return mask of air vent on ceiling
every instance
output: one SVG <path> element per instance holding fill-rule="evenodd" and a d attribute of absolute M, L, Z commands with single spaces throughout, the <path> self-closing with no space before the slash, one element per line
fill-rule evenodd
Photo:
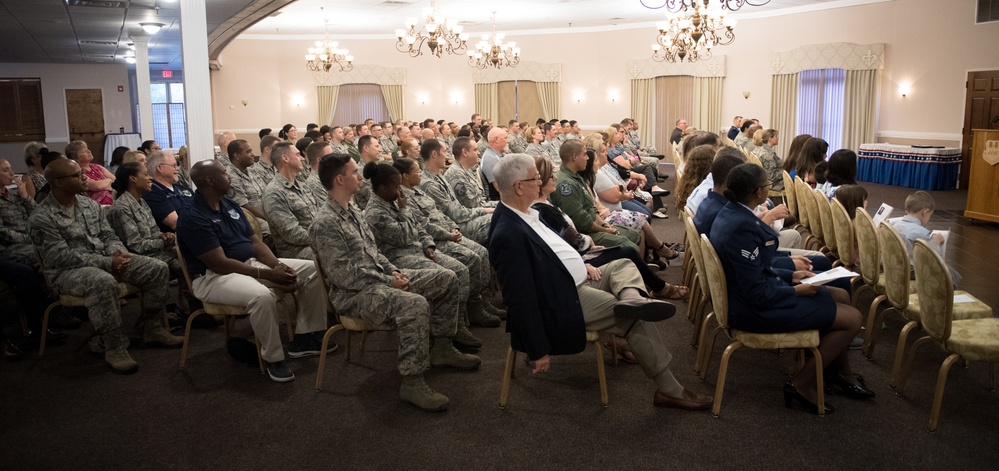
<path fill-rule="evenodd" d="M 117 46 L 119 42 L 115 41 L 106 41 L 84 40 L 80 40 L 78 44 L 83 45 L 108 46 Z"/>
<path fill-rule="evenodd" d="M 124 8 L 126 2 L 122 1 L 94 0 L 65 0 L 65 3 L 69 6 L 91 7 L 106 8 Z"/>
<path fill-rule="evenodd" d="M 85 59 L 101 60 L 108 59 L 112 60 L 116 57 L 114 55 L 98 54 L 84 54 L 81 56 Z"/>
<path fill-rule="evenodd" d="M 409 1 L 391 0 L 387 0 L 383 2 L 379 5 L 388 6 L 396 6 L 409 5 L 415 2 Z"/>

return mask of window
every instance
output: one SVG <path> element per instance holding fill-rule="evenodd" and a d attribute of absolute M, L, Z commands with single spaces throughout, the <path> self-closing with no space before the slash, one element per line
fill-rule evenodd
<path fill-rule="evenodd" d="M 150 84 L 153 119 L 153 130 L 154 138 L 163 148 L 177 148 L 186 145 L 186 118 L 184 104 L 184 84 L 180 82 L 157 82 Z M 136 115 L 140 114 L 136 105 Z"/>
<path fill-rule="evenodd" d="M 977 5 L 976 24 L 999 21 L 999 0 L 978 0 Z"/>
<path fill-rule="evenodd" d="M 369 118 L 373 119 L 377 122 L 389 120 L 389 113 L 379 84 L 350 84 L 340 85 L 332 121 L 331 125 L 335 124 L 343 126 L 353 124 L 360 123 Z"/>
<path fill-rule="evenodd" d="M 825 140 L 829 145 L 830 153 L 842 147 L 844 105 L 845 69 L 817 69 L 801 71 L 799 75 L 797 120 L 796 134 L 808 134 Z"/>
<path fill-rule="evenodd" d="M 0 79 L 0 142 L 43 141 L 45 137 L 45 132 L 40 79 Z"/>

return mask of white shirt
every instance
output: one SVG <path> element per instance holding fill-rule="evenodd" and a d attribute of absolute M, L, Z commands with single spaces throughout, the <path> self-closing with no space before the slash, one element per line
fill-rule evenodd
<path fill-rule="evenodd" d="M 576 286 L 583 284 L 587 278 L 587 271 L 583 260 L 578 252 L 557 234 L 540 221 L 538 211 L 530 208 L 529 213 L 524 213 L 504 203 L 502 203 L 525 221 L 556 255 L 562 262 L 566 269 L 572 276 Z"/>
<path fill-rule="evenodd" d="M 707 177 L 696 187 L 688 198 L 686 204 L 686 208 L 689 208 L 695 215 L 699 205 L 708 195 L 710 191 L 713 191 L 714 185 L 712 174 L 708 173 Z"/>

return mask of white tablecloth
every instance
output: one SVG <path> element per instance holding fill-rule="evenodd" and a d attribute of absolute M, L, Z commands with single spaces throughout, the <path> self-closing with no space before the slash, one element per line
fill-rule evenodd
<path fill-rule="evenodd" d="M 140 134 L 136 133 L 126 133 L 122 134 L 108 134 L 105 136 L 104 147 L 104 156 L 105 162 L 102 164 L 107 168 L 110 164 L 110 163 L 114 149 L 122 146 L 127 147 L 132 150 L 137 150 L 142 143 Z"/>

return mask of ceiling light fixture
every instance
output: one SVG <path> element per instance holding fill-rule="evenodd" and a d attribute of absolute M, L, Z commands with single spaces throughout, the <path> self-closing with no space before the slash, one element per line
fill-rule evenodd
<path fill-rule="evenodd" d="M 482 41 L 476 44 L 475 50 L 468 50 L 468 64 L 473 67 L 484 69 L 489 65 L 498 69 L 504 67 L 516 67 L 520 61 L 520 53 L 521 49 L 517 47 L 515 42 L 503 43 L 504 33 L 496 33 L 496 11 L 492 11 L 492 34 L 487 33 L 482 35 Z"/>
<path fill-rule="evenodd" d="M 428 44 L 430 55 L 440 58 L 444 52 L 457 55 L 465 52 L 468 34 L 462 32 L 462 26 L 458 25 L 456 20 L 450 20 L 438 12 L 434 0 L 430 0 L 430 6 L 423 9 L 424 26 L 417 28 L 418 20 L 411 17 L 406 20 L 406 29 L 396 29 L 396 35 L 398 39 L 396 47 L 399 52 L 407 53 L 412 57 L 417 57 L 423 54 L 423 47 L 424 43 Z"/>
<path fill-rule="evenodd" d="M 322 71 L 328 73 L 335 63 L 338 67 L 340 72 L 348 72 L 353 69 L 352 62 L 354 57 L 349 54 L 349 50 L 338 48 L 339 44 L 337 41 L 331 41 L 329 33 L 329 19 L 324 17 L 324 41 L 315 41 L 315 47 L 308 48 L 308 52 L 305 56 L 307 63 L 307 68 L 311 71 L 317 72 Z M 325 11 L 322 6 L 321 12 Z"/>
<path fill-rule="evenodd" d="M 164 25 L 163 23 L 151 22 L 144 22 L 139 24 L 146 33 L 150 35 L 156 34 Z"/>
<path fill-rule="evenodd" d="M 670 15 L 667 21 L 657 23 L 658 35 L 656 41 L 652 46 L 654 60 L 661 61 L 676 62 L 706 60 L 711 57 L 711 47 L 730 44 L 735 40 L 734 29 L 736 21 L 726 15 L 725 10 L 717 3 L 711 3 L 707 0 L 701 5 L 699 0 L 692 9 Z"/>
<path fill-rule="evenodd" d="M 663 0 L 661 4 L 657 6 L 647 4 L 645 0 L 639 0 L 644 7 L 651 9 L 659 9 L 665 7 L 670 12 L 676 13 L 696 8 L 700 4 L 707 6 L 709 0 Z M 761 6 L 770 2 L 770 0 L 717 0 L 718 5 L 723 9 L 731 11 L 737 11 L 745 5 L 756 6 Z"/>

